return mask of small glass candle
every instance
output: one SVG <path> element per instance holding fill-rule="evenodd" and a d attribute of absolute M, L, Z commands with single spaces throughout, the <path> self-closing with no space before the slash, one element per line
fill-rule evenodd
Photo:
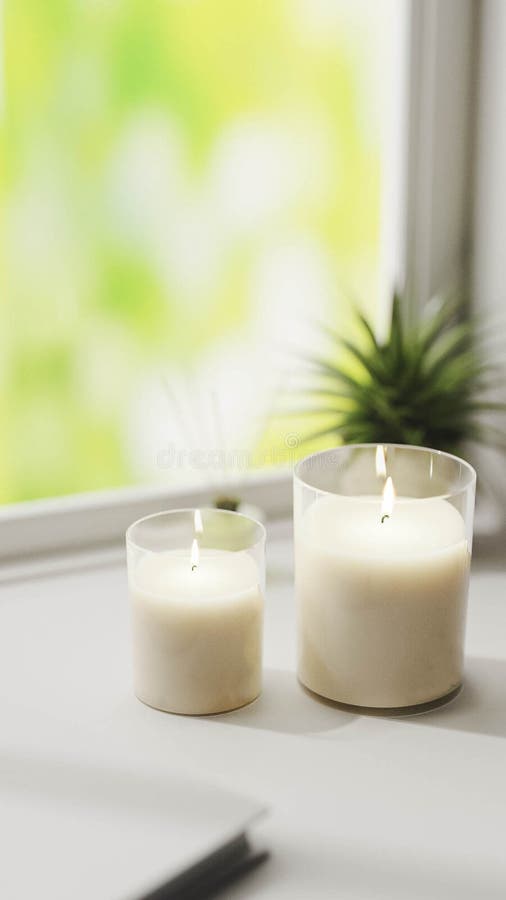
<path fill-rule="evenodd" d="M 322 696 L 347 705 L 387 710 L 401 709 L 443 701 L 457 692 L 462 682 L 463 654 L 472 535 L 476 474 L 470 465 L 457 457 L 430 449 L 391 444 L 347 446 L 312 455 L 296 465 L 294 492 L 296 592 L 298 615 L 298 675 L 303 685 Z"/>
<path fill-rule="evenodd" d="M 134 687 L 137 697 L 146 704 L 164 711 L 195 715 L 219 713 L 240 707 L 254 700 L 261 691 L 265 531 L 262 525 L 247 517 L 233 512 L 213 509 L 194 510 L 188 509 L 159 513 L 139 520 L 128 529 L 126 539 L 132 620 Z"/>

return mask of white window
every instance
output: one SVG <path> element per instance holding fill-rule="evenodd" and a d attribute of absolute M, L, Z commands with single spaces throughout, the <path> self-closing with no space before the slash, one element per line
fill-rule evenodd
<path fill-rule="evenodd" d="M 249 470 L 287 464 L 302 447 L 304 420 L 281 421 L 270 414 L 286 382 L 286 347 L 311 342 L 311 324 L 322 320 L 342 331 L 352 327 L 347 294 L 358 299 L 366 313 L 385 329 L 392 284 L 403 280 L 413 301 L 423 302 L 435 287 L 461 271 L 468 230 L 471 77 L 474 52 L 474 3 L 453 1 L 299 0 L 266 4 L 208 0 L 150 5 L 68 3 L 64 14 L 58 3 L 4 0 L 3 37 L 6 230 L 3 238 L 9 276 L 4 354 L 0 495 L 5 503 L 135 485 L 124 493 L 48 503 L 58 517 L 64 510 L 67 541 L 77 539 L 67 517 L 101 506 L 101 524 L 90 528 L 97 540 L 115 534 L 130 513 L 203 492 L 209 497 L 227 483 L 277 509 L 288 501 L 287 479 L 258 474 L 247 487 Z M 13 525 L 4 543 L 4 553 L 15 552 L 17 540 Z M 26 530 L 32 510 L 20 507 L 15 520 Z M 61 539 L 56 530 L 41 546 Z"/>

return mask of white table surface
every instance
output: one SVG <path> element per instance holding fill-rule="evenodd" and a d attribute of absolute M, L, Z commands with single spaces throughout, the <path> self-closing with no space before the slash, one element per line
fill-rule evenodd
<path fill-rule="evenodd" d="M 145 770 L 171 771 L 180 765 L 213 782 L 247 793 L 270 805 L 270 814 L 255 831 L 272 852 L 271 861 L 225 894 L 228 898 L 260 898 L 264 900 L 336 898 L 359 900 L 493 900 L 506 897 L 506 571 L 500 562 L 476 564 L 472 575 L 465 689 L 448 707 L 416 717 L 391 719 L 353 715 L 312 699 L 297 683 L 294 672 L 294 622 L 291 545 L 289 527 L 278 522 L 270 530 L 265 645 L 265 682 L 263 696 L 249 708 L 214 718 L 186 718 L 160 713 L 142 705 L 131 694 L 126 572 L 119 552 L 84 560 L 68 558 L 66 570 L 0 584 L 0 803 L 3 777 L 14 760 L 19 767 L 49 756 L 62 763 L 80 753 L 104 767 L 134 757 Z"/>

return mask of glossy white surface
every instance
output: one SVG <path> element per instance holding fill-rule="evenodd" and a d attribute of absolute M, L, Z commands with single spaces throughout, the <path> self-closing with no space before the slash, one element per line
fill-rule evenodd
<path fill-rule="evenodd" d="M 77 755 L 85 760 L 84 781 L 98 769 L 137 767 L 147 775 L 169 773 L 180 764 L 209 780 L 245 792 L 271 805 L 271 814 L 256 830 L 272 852 L 272 861 L 224 895 L 228 898 L 386 900 L 503 900 L 506 893 L 504 830 L 506 814 L 506 573 L 498 564 L 477 563 L 472 574 L 465 690 L 449 707 L 413 718 L 391 720 L 353 715 L 311 699 L 295 681 L 295 640 L 290 529 L 278 525 L 270 529 L 265 646 L 265 690 L 259 701 L 243 710 L 203 720 L 162 714 L 139 703 L 131 692 L 126 570 L 122 559 L 109 554 L 100 565 L 76 568 L 0 585 L 0 803 L 14 772 L 22 780 L 24 767 L 44 779 L 40 764 L 49 757 L 55 766 L 70 765 Z M 41 893 L 35 846 L 26 843 L 27 878 L 32 878 L 42 900 L 52 895 Z M 9 833 L 2 838 L 3 853 L 8 852 Z M 47 816 L 51 817 L 52 797 L 47 794 Z"/>

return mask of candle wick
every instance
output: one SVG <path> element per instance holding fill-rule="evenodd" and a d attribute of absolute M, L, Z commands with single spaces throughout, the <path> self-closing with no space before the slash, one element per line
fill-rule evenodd
<path fill-rule="evenodd" d="M 385 520 L 390 518 L 389 514 L 384 514 L 381 518 L 381 524 L 383 524 Z"/>
<path fill-rule="evenodd" d="M 193 565 L 192 563 L 191 570 L 192 572 L 197 569 L 197 565 L 195 562 Z"/>

